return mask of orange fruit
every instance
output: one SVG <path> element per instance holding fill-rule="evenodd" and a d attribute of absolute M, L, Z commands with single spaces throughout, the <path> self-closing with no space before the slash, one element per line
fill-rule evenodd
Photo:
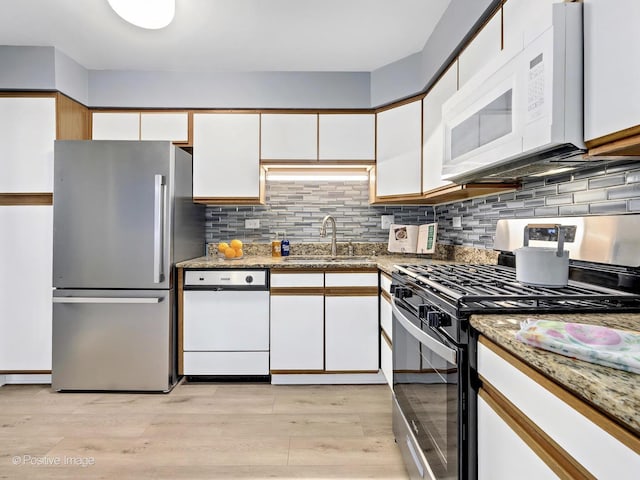
<path fill-rule="evenodd" d="M 230 247 L 229 247 L 223 251 L 226 258 L 235 258 L 236 256 L 236 250 Z"/>
<path fill-rule="evenodd" d="M 237 249 L 241 249 L 243 246 L 243 242 L 237 239 L 233 239 L 232 241 L 231 239 L 230 246 L 233 248 L 237 250 Z"/>
<path fill-rule="evenodd" d="M 243 250 L 239 248 L 238 249 L 234 249 L 235 251 L 235 256 L 238 257 L 242 257 L 243 255 Z"/>
<path fill-rule="evenodd" d="M 225 242 L 219 242 L 218 246 L 218 250 L 219 252 L 223 253 L 227 250 L 226 249 L 230 248 L 229 244 L 228 244 Z"/>

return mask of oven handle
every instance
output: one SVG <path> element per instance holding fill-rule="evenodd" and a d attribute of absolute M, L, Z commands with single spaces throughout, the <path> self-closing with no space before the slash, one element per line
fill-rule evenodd
<path fill-rule="evenodd" d="M 400 310 L 397 306 L 394 298 L 392 298 L 392 310 L 393 314 L 408 333 L 416 339 L 422 344 L 426 346 L 438 355 L 452 364 L 457 365 L 457 350 L 453 349 L 434 339 L 412 323 Z"/>

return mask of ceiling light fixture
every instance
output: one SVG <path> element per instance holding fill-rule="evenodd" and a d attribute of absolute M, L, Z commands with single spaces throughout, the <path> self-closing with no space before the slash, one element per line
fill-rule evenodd
<path fill-rule="evenodd" d="M 174 17 L 175 13 L 175 0 L 108 0 L 109 5 L 119 16 L 128 22 L 139 27 L 147 29 L 160 29 L 165 27 L 170 24 Z"/>

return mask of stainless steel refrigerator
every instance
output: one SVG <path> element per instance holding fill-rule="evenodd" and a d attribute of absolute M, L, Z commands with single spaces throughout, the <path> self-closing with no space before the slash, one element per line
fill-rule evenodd
<path fill-rule="evenodd" d="M 52 387 L 56 390 L 169 391 L 177 380 L 176 338 L 177 327 L 175 262 L 201 255 L 204 250 L 204 214 L 202 207 L 192 203 L 192 159 L 190 154 L 168 142 L 150 141 L 57 141 L 55 145 L 54 171 L 53 308 Z"/>

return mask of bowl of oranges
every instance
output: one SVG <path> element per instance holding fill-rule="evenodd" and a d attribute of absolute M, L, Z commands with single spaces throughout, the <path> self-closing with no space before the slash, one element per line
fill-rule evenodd
<path fill-rule="evenodd" d="M 236 239 L 234 239 L 229 242 L 220 242 L 218 245 L 218 256 L 225 259 L 230 260 L 235 259 L 239 259 L 243 257 L 243 241 Z"/>

